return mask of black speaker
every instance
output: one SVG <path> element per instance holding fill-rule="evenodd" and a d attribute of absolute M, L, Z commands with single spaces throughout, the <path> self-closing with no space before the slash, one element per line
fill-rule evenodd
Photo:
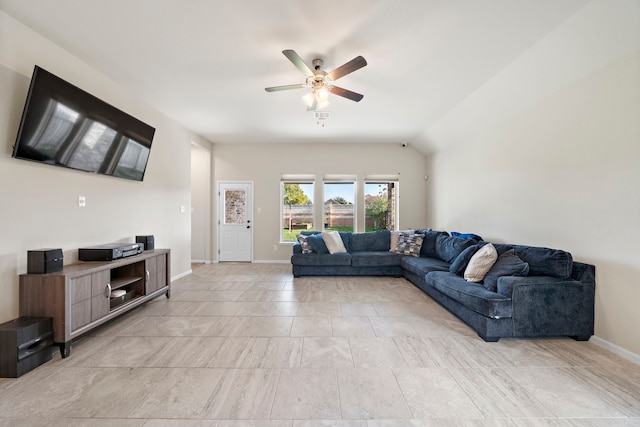
<path fill-rule="evenodd" d="M 153 250 L 154 248 L 154 236 L 152 235 L 147 235 L 143 236 L 136 236 L 136 243 L 142 243 L 144 246 L 144 250 Z"/>
<path fill-rule="evenodd" d="M 63 256 L 62 249 L 41 249 L 37 250 L 30 250 L 27 254 L 27 274 L 42 274 L 60 272 L 63 268 Z"/>
<path fill-rule="evenodd" d="M 52 359 L 53 334 L 52 329 L 52 319 L 47 317 L 26 317 L 13 320 L 0 325 L 0 377 L 7 378 L 17 378 L 46 362 Z"/>

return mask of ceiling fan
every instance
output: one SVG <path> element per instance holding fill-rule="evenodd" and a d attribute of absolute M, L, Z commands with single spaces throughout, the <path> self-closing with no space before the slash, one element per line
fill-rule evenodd
<path fill-rule="evenodd" d="M 363 95 L 334 85 L 334 81 L 359 69 L 367 65 L 366 61 L 361 55 L 357 57 L 328 73 L 322 70 L 323 61 L 320 59 L 314 59 L 312 63 L 313 71 L 294 50 L 285 50 L 282 52 L 306 77 L 305 83 L 270 87 L 264 88 L 268 92 L 275 92 L 279 91 L 303 88 L 310 88 L 313 90 L 302 98 L 308 106 L 307 110 L 312 111 L 317 108 L 321 109 L 329 105 L 328 98 L 329 93 L 344 97 L 353 101 L 358 102 L 363 98 Z"/>

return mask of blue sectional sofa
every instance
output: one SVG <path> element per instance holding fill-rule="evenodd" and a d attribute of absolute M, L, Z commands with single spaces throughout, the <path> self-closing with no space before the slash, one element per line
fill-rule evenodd
<path fill-rule="evenodd" d="M 331 254 L 322 244 L 321 233 L 312 231 L 304 233 L 312 243 L 304 251 L 300 241 L 294 245 L 291 260 L 294 277 L 311 276 L 385 276 L 404 277 L 471 327 L 486 341 L 496 341 L 503 337 L 536 337 L 569 336 L 579 340 L 588 340 L 593 333 L 594 321 L 595 269 L 593 265 L 573 261 L 571 254 L 562 250 L 511 244 L 492 244 L 499 257 L 482 283 L 473 283 L 464 279 L 462 272 L 472 253 L 489 243 L 474 235 L 451 236 L 445 231 L 415 230 L 422 240 L 419 256 L 410 256 L 390 251 L 391 231 L 360 233 L 340 233 L 347 253 Z"/>

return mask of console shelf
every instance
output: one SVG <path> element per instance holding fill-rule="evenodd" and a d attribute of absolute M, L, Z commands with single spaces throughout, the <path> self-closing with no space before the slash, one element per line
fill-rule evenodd
<path fill-rule="evenodd" d="M 19 312 L 21 317 L 51 317 L 53 321 L 53 342 L 59 346 L 63 359 L 70 355 L 72 340 L 100 325 L 152 299 L 164 294 L 168 299 L 170 295 L 170 250 L 166 249 L 147 250 L 140 254 L 109 262 L 96 261 L 88 262 L 83 261 L 65 266 L 61 272 L 48 274 L 20 274 Z M 126 291 L 123 296 L 113 297 L 112 292 L 117 289 Z"/>
<path fill-rule="evenodd" d="M 134 283 L 143 279 L 143 277 L 128 277 L 126 278 L 116 279 L 112 279 L 111 282 L 111 289 L 114 290 L 118 289 L 132 283 Z"/>

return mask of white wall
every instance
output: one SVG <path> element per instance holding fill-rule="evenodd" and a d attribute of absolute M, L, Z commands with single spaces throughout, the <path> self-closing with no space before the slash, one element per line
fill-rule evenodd
<path fill-rule="evenodd" d="M 426 206 L 426 157 L 410 147 L 402 148 L 400 144 L 358 144 L 337 143 L 333 144 L 216 144 L 214 148 L 214 170 L 216 185 L 219 180 L 254 181 L 254 260 L 259 261 L 285 261 L 291 258 L 291 245 L 279 245 L 280 207 L 280 181 L 283 174 L 314 174 L 316 181 L 316 200 L 320 200 L 322 177 L 327 174 L 343 174 L 356 175 L 360 187 L 365 174 L 400 174 L 400 212 L 399 227 L 427 227 Z M 360 209 L 356 214 L 363 219 L 365 210 Z"/>
<path fill-rule="evenodd" d="M 192 262 L 203 262 L 207 263 L 212 261 L 212 249 L 211 230 L 212 220 L 211 215 L 212 197 L 212 172 L 211 168 L 212 160 L 211 147 L 203 147 L 197 144 L 192 144 L 191 153 L 191 256 Z"/>
<path fill-rule="evenodd" d="M 114 242 L 133 242 L 136 234 L 155 234 L 156 247 L 172 249 L 172 273 L 174 277 L 190 271 L 190 172 L 190 141 L 206 142 L 148 106 L 106 77 L 4 13 L 0 13 L 0 205 L 0 323 L 18 317 L 18 275 L 26 272 L 27 250 L 48 247 L 63 249 L 66 264 L 76 261 L 78 247 Z M 138 182 L 96 175 L 14 159 L 11 155 L 33 68 L 36 64 L 157 128 L 144 181 Z M 79 195 L 86 196 L 86 208 L 77 207 Z M 185 213 L 180 213 L 180 205 L 187 208 Z"/>
<path fill-rule="evenodd" d="M 640 1 L 601 2 L 595 0 L 473 95 L 424 135 L 438 149 L 430 158 L 430 217 L 435 228 L 474 232 L 490 240 L 553 247 L 570 251 L 576 260 L 596 264 L 595 335 L 609 345 L 640 356 L 640 260 L 640 103 Z"/>

